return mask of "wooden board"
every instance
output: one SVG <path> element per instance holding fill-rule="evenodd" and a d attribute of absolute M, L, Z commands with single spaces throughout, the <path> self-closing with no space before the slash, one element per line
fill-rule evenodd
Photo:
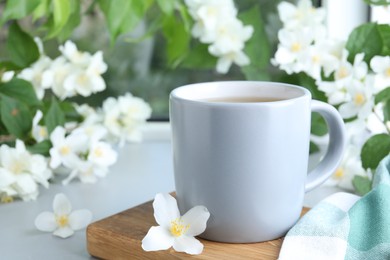
<path fill-rule="evenodd" d="M 239 244 L 221 243 L 200 239 L 204 246 L 204 251 L 199 255 L 193 256 L 183 253 L 176 252 L 172 249 L 164 251 L 146 252 L 141 248 L 141 242 L 151 226 L 157 225 L 154 219 L 153 212 L 152 202 L 148 202 L 104 219 L 90 224 L 87 229 L 87 247 L 88 251 L 92 256 L 104 259 L 183 259 L 191 258 L 196 259 L 277 259 L 282 242 L 282 238 L 266 242 L 247 244 Z M 302 214 L 306 213 L 309 209 L 303 208 Z"/>

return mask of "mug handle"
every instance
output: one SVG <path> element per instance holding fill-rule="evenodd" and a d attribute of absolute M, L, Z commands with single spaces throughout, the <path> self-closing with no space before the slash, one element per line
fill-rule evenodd
<path fill-rule="evenodd" d="M 332 175 L 337 168 L 342 159 L 343 152 L 345 147 L 346 138 L 343 120 L 337 110 L 332 106 L 323 102 L 315 100 L 311 100 L 311 110 L 314 112 L 318 112 L 325 120 L 327 124 L 329 131 L 329 143 L 327 151 L 324 157 L 314 169 L 310 171 L 307 177 L 305 185 L 305 192 L 309 191 L 321 184 Z"/>

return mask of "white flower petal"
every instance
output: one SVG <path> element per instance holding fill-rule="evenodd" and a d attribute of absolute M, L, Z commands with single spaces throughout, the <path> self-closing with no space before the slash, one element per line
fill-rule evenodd
<path fill-rule="evenodd" d="M 157 223 L 161 226 L 167 228 L 169 228 L 172 221 L 180 217 L 180 213 L 178 208 L 176 199 L 171 196 L 171 195 L 163 193 L 160 193 L 156 194 L 155 199 L 153 203 L 154 212 L 154 216 Z"/>
<path fill-rule="evenodd" d="M 41 213 L 36 217 L 35 221 L 35 225 L 38 230 L 46 232 L 53 232 L 57 227 L 55 216 L 52 212 L 51 212 L 46 211 Z"/>
<path fill-rule="evenodd" d="M 86 209 L 81 209 L 83 210 L 77 210 L 72 212 L 69 216 L 69 225 L 73 230 L 77 230 L 85 228 L 90 222 L 91 224 L 92 216 L 92 212 Z"/>
<path fill-rule="evenodd" d="M 15 177 L 10 172 L 3 168 L 0 168 L 0 189 L 4 187 L 6 187 L 15 182 Z"/>
<path fill-rule="evenodd" d="M 76 177 L 79 175 L 79 170 L 77 169 L 75 169 L 71 171 L 67 178 L 62 181 L 63 186 L 64 185 L 68 185 L 70 182 L 71 181 Z"/>
<path fill-rule="evenodd" d="M 170 234 L 168 230 L 160 226 L 154 226 L 149 229 L 149 230 L 147 234 L 142 241 L 142 246 L 143 250 L 148 251 L 166 250 L 172 246 L 174 242 L 174 237 Z"/>
<path fill-rule="evenodd" d="M 69 200 L 64 193 L 60 193 L 56 195 L 53 202 L 53 209 L 55 214 L 58 215 L 68 215 L 71 211 L 72 208 Z"/>
<path fill-rule="evenodd" d="M 30 194 L 35 193 L 38 191 L 38 187 L 36 183 L 30 174 L 18 174 L 16 177 L 16 186 L 15 188 L 17 189 L 19 193 L 26 195 Z"/>
<path fill-rule="evenodd" d="M 62 127 L 61 126 L 57 126 L 53 131 L 50 136 L 50 139 L 54 147 L 55 146 L 58 144 L 63 142 L 65 138 L 65 136 L 66 130 Z"/>
<path fill-rule="evenodd" d="M 227 73 L 232 64 L 233 61 L 229 56 L 225 55 L 226 56 L 222 56 L 218 59 L 216 68 L 217 72 L 223 74 Z"/>
<path fill-rule="evenodd" d="M 202 206 L 195 206 L 186 213 L 181 218 L 185 226 L 188 225 L 189 227 L 187 231 L 186 230 L 186 235 L 191 236 L 196 236 L 204 232 L 206 228 L 206 223 L 210 216 L 210 214 L 206 207 Z"/>
<path fill-rule="evenodd" d="M 203 250 L 203 244 L 198 240 L 193 237 L 185 236 L 181 236 L 177 238 L 176 238 L 173 245 L 174 250 L 176 250 L 178 252 L 185 252 L 185 253 L 194 255 L 201 254 Z"/>
<path fill-rule="evenodd" d="M 53 234 L 53 235 L 58 236 L 62 238 L 66 238 L 74 234 L 74 231 L 70 228 L 66 226 L 67 227 L 60 228 L 54 231 Z"/>
<path fill-rule="evenodd" d="M 359 110 L 359 107 L 355 106 L 351 103 L 343 103 L 339 108 L 339 112 L 342 117 L 346 119 L 351 118 L 357 115 Z"/>

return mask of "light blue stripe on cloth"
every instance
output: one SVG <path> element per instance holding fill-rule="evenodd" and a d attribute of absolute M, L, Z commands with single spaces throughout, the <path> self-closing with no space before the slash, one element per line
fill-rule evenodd
<path fill-rule="evenodd" d="M 300 219 L 299 225 L 295 225 L 288 233 L 289 236 L 328 236 L 337 237 L 345 240 L 348 238 L 349 222 L 349 218 L 346 212 L 342 210 L 338 207 L 330 203 L 322 202 L 321 204 L 311 210 L 310 209 L 310 214 L 307 214 Z M 315 227 L 312 223 L 316 223 Z"/>
<path fill-rule="evenodd" d="M 344 193 L 334 194 L 322 201 L 305 215 L 287 234 L 282 245 L 281 251 L 279 256 L 281 260 L 293 260 L 297 259 L 302 260 L 315 260 L 319 259 L 330 260 L 338 259 L 353 260 L 381 260 L 390 259 L 390 154 L 379 163 L 379 165 L 374 176 L 373 185 L 373 189 L 367 194 L 361 198 L 351 194 Z"/>
<path fill-rule="evenodd" d="M 386 243 L 384 244 L 379 244 L 369 250 L 365 251 L 363 251 L 357 250 L 351 247 L 347 247 L 345 259 L 343 260 L 386 260 L 390 259 L 389 256 L 389 252 L 390 244 Z"/>

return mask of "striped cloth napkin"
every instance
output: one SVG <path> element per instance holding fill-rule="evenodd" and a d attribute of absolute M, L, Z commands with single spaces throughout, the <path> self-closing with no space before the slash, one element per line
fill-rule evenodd
<path fill-rule="evenodd" d="M 320 260 L 324 259 L 335 260 L 341 259 L 350 260 L 365 259 L 375 260 L 390 259 L 390 155 L 382 160 L 376 171 L 373 182 L 373 188 L 369 193 L 362 197 L 343 192 L 334 194 L 323 200 L 306 214 L 287 234 L 282 245 L 279 260 Z"/>

